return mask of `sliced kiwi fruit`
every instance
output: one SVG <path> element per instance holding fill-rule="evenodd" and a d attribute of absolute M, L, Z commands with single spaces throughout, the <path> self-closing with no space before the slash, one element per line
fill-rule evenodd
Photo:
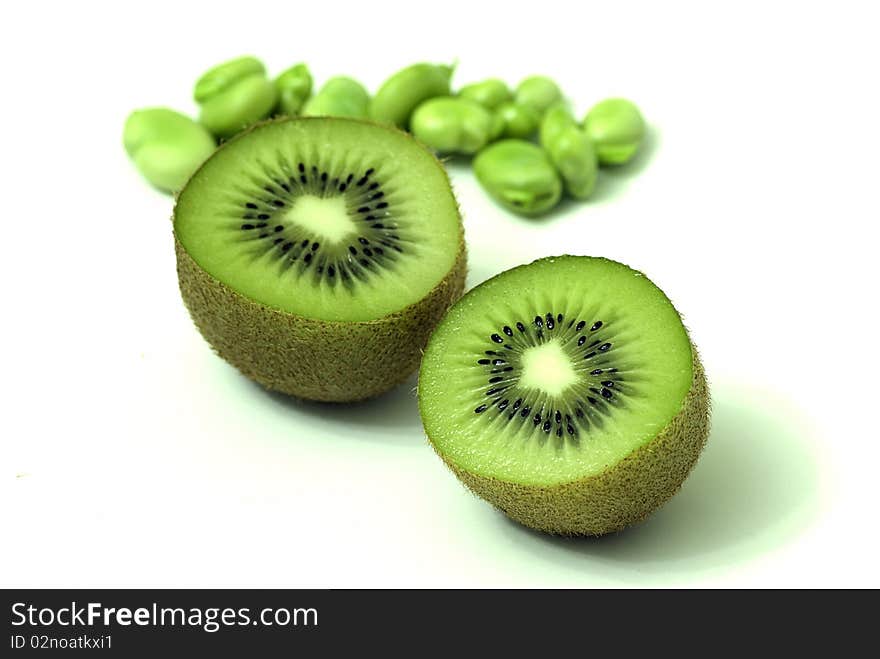
<path fill-rule="evenodd" d="M 662 291 L 641 273 L 614 261 L 592 257 L 563 256 L 543 259 L 505 272 L 471 290 L 450 309 L 431 337 L 421 364 L 418 394 L 421 416 L 429 439 L 438 454 L 467 487 L 522 524 L 546 532 L 569 535 L 602 535 L 643 519 L 676 492 L 696 460 L 709 434 L 709 396 L 703 369 L 677 311 Z"/>
<path fill-rule="evenodd" d="M 465 274 L 465 254 L 461 217 L 444 169 L 433 155 L 402 131 L 357 120 L 333 118 L 295 118 L 264 122 L 224 144 L 196 172 L 178 196 L 173 217 L 180 291 L 196 325 L 217 353 L 248 376 L 271 389 L 306 399 L 325 401 L 349 401 L 373 397 L 391 388 L 414 371 L 431 330 L 451 303 L 461 295 Z"/>

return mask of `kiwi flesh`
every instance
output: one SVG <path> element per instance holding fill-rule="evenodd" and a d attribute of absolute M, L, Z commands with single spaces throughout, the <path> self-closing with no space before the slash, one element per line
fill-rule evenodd
<path fill-rule="evenodd" d="M 707 439 L 709 426 L 709 392 L 701 363 L 679 315 L 665 294 L 641 273 L 614 261 L 593 257 L 565 256 L 543 259 L 509 270 L 479 285 L 454 304 L 430 338 L 420 369 L 418 399 L 425 431 L 436 452 L 467 487 L 522 524 L 545 532 L 567 535 L 603 535 L 642 520 L 676 492 L 695 463 Z"/>
<path fill-rule="evenodd" d="M 398 384 L 417 368 L 422 348 L 435 324 L 463 290 L 466 264 L 461 217 L 444 169 L 432 154 L 400 130 L 363 121 L 338 118 L 287 118 L 258 124 L 221 146 L 198 170 L 177 197 L 173 219 L 180 292 L 197 327 L 215 351 L 249 377 L 271 389 L 314 401 L 353 401 L 375 396 Z"/>

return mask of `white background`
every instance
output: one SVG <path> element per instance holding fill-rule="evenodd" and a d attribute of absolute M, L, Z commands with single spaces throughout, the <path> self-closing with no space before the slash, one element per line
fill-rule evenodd
<path fill-rule="evenodd" d="M 0 448 L 0 585 L 28 586 L 880 586 L 878 571 L 877 291 L 878 153 L 877 21 L 866 3 L 589 3 L 363 2 L 261 3 L 5 3 L 0 28 L 3 210 L 2 441 Z M 165 104 L 194 114 L 190 88 L 202 69 L 245 52 L 261 56 L 273 72 L 305 59 L 319 82 L 333 74 L 352 74 L 374 90 L 387 74 L 413 61 L 459 61 L 456 85 L 497 74 L 513 84 L 529 73 L 554 75 L 581 113 L 602 97 L 623 94 L 639 102 L 651 126 L 651 139 L 635 164 L 603 177 L 594 201 L 566 204 L 550 218 L 533 221 L 512 216 L 489 202 L 463 163 L 450 167 L 470 246 L 470 286 L 513 264 L 564 252 L 609 256 L 647 272 L 681 308 L 703 356 L 714 392 L 714 428 L 704 457 L 678 496 L 642 526 L 602 540 L 557 540 L 522 529 L 465 491 L 434 456 L 422 434 L 411 383 L 372 403 L 343 407 L 296 403 L 260 390 L 211 353 L 188 319 L 177 290 L 170 223 L 171 199 L 149 188 L 126 159 L 120 142 L 123 120 L 134 107 Z"/>

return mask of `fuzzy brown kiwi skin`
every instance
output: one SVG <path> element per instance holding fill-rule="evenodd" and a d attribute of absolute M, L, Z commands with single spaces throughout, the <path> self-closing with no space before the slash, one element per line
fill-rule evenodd
<path fill-rule="evenodd" d="M 463 294 L 467 268 L 467 256 L 462 225 L 459 221 L 459 247 L 453 266 L 425 297 L 408 307 L 375 320 L 345 322 L 318 320 L 274 309 L 241 295 L 206 272 L 189 254 L 175 235 L 174 239 L 180 293 L 195 325 L 215 352 L 245 375 L 269 389 L 303 399 L 325 402 L 353 402 L 375 397 L 401 383 L 416 370 L 431 332 L 447 310 Z M 307 121 L 321 118 L 285 118 L 260 121 L 220 146 L 218 150 L 265 124 L 281 121 Z M 365 120 L 346 119 L 364 123 L 407 134 L 397 129 Z M 437 164 L 449 185 L 448 173 L 438 159 Z"/>
<path fill-rule="evenodd" d="M 276 310 L 242 296 L 205 272 L 175 238 L 178 274 L 181 294 L 195 324 L 205 339 L 219 355 L 247 376 L 269 389 L 308 400 L 331 402 L 348 402 L 372 398 L 387 391 L 407 378 L 418 366 L 422 352 L 431 332 L 447 309 L 463 293 L 466 271 L 466 252 L 462 241 L 454 266 L 426 297 L 402 310 L 372 321 L 344 322 L 316 320 Z"/>
<path fill-rule="evenodd" d="M 652 441 L 636 450 L 614 466 L 597 475 L 556 486 L 529 486 L 477 475 L 461 469 L 438 453 L 455 475 L 475 494 L 491 503 L 514 520 L 526 526 L 549 534 L 571 536 L 597 536 L 618 531 L 643 520 L 675 494 L 695 464 L 707 440 L 710 426 L 710 398 L 705 374 L 696 350 L 693 348 L 693 381 L 678 413 Z"/>

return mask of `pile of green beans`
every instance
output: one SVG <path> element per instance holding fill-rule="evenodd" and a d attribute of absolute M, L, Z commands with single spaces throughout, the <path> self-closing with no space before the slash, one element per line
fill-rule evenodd
<path fill-rule="evenodd" d="M 596 188 L 600 167 L 620 166 L 635 157 L 645 136 L 645 122 L 637 106 L 624 98 L 608 98 L 594 105 L 579 123 L 557 83 L 544 75 L 527 76 L 513 89 L 496 77 L 464 85 L 455 92 L 450 86 L 455 65 L 416 63 L 389 76 L 372 97 L 361 83 L 347 76 L 331 77 L 315 92 L 311 72 L 305 63 L 295 64 L 271 80 L 262 61 L 248 55 L 216 65 L 197 79 L 192 96 L 199 108 L 198 121 L 163 106 L 135 110 L 125 122 L 123 138 L 125 149 L 143 176 L 158 189 L 177 192 L 218 145 L 259 121 L 275 116 L 338 116 L 385 123 L 407 131 L 438 154 L 472 156 L 476 178 L 492 198 L 513 212 L 532 217 L 546 214 L 558 204 L 564 193 L 575 199 L 588 199 Z"/>

